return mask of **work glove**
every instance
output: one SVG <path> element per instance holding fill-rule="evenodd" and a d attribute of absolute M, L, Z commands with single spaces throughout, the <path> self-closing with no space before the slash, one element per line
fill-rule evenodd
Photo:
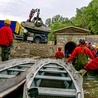
<path fill-rule="evenodd" d="M 88 72 L 84 69 L 79 70 L 81 71 L 77 71 L 74 73 L 78 73 L 82 76 L 83 76 Z"/>
<path fill-rule="evenodd" d="M 65 64 L 68 65 L 68 61 L 66 60 L 65 59 Z"/>

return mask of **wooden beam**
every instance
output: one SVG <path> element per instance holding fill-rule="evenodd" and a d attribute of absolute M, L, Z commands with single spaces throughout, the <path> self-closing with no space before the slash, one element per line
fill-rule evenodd
<path fill-rule="evenodd" d="M 0 78 L 6 78 L 4 79 L 11 78 L 12 78 L 16 76 L 17 75 L 10 75 L 4 74 L 0 74 Z"/>
<path fill-rule="evenodd" d="M 14 71 L 23 72 L 27 70 L 23 69 L 19 69 L 11 68 L 6 70 L 10 71 Z"/>
<path fill-rule="evenodd" d="M 53 80 L 58 80 L 61 81 L 59 80 L 64 81 L 71 81 L 71 78 L 69 77 L 63 77 L 51 76 L 45 76 L 37 75 L 36 74 L 35 79 L 40 79 Z"/>
<path fill-rule="evenodd" d="M 54 70 L 50 69 L 51 70 L 47 69 L 40 69 L 39 71 L 43 72 L 47 72 L 58 73 L 68 73 L 64 70 L 65 71 L 60 70 L 56 70 L 52 69 Z"/>
<path fill-rule="evenodd" d="M 24 67 L 31 68 L 33 66 L 29 65 L 18 65 L 18 67 Z"/>
<path fill-rule="evenodd" d="M 48 88 L 42 87 L 38 87 L 39 96 L 40 95 L 44 95 L 57 96 L 70 97 L 76 97 L 77 94 L 75 89 L 67 89 L 59 88 L 61 89 L 57 88 Z"/>
<path fill-rule="evenodd" d="M 63 67 L 59 66 L 55 66 L 49 65 L 51 66 L 42 66 L 45 68 L 54 68 L 63 69 Z"/>

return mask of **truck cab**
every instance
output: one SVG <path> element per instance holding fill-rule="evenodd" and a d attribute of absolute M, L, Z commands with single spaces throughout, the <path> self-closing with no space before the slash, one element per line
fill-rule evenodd
<path fill-rule="evenodd" d="M 33 42 L 37 44 L 44 43 L 46 44 L 48 41 L 48 34 L 40 33 L 34 33 L 28 32 L 23 34 L 25 35 L 23 36 L 24 38 L 23 37 L 24 41 L 29 41 Z"/>

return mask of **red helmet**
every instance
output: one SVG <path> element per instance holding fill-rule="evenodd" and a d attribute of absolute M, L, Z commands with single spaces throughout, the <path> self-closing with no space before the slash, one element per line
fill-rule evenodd
<path fill-rule="evenodd" d="M 60 46 L 58 46 L 58 50 L 61 50 L 63 48 Z"/>

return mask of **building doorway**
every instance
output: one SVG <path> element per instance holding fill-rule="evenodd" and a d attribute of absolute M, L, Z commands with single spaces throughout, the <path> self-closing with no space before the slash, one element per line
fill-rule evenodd
<path fill-rule="evenodd" d="M 69 57 L 69 53 L 70 55 L 76 46 L 77 46 L 75 42 L 69 41 L 71 42 L 67 42 L 65 45 L 64 49 L 65 57 Z"/>

